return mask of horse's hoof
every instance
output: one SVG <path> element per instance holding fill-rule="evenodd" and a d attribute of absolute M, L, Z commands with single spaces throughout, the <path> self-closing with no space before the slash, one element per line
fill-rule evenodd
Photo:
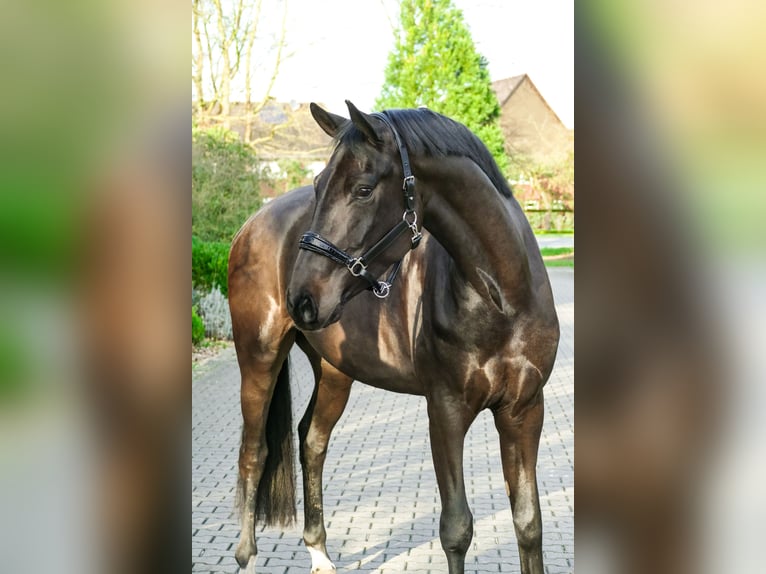
<path fill-rule="evenodd" d="M 312 563 L 311 574 L 336 574 L 336 567 L 328 557 L 321 551 L 312 547 L 307 547 L 311 557 Z"/>

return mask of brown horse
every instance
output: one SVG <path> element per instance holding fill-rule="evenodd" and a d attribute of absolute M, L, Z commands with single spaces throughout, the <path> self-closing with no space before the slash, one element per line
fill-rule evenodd
<path fill-rule="evenodd" d="M 391 391 L 426 397 L 432 454 L 441 500 L 440 539 L 452 574 L 462 573 L 473 530 L 463 479 L 463 443 L 470 425 L 482 409 L 491 409 L 499 435 L 503 470 L 518 542 L 522 572 L 542 574 L 542 526 L 536 478 L 536 462 L 543 417 L 543 386 L 549 377 L 557 350 L 559 329 L 547 273 L 530 226 L 486 147 L 463 125 L 426 109 L 389 111 L 365 115 L 348 102 L 350 121 L 311 104 L 312 117 L 336 142 L 329 163 L 310 186 L 280 196 L 249 219 L 233 241 L 229 266 L 229 293 L 235 343 L 241 374 L 241 403 L 244 420 L 239 466 L 242 530 L 235 557 L 242 568 L 255 566 L 255 520 L 286 526 L 295 519 L 295 502 L 287 354 L 295 342 L 308 355 L 317 382 L 298 431 L 304 484 L 304 540 L 312 559 L 312 573 L 336 570 L 327 553 L 322 498 L 322 471 L 330 435 L 346 405 L 353 380 Z"/>

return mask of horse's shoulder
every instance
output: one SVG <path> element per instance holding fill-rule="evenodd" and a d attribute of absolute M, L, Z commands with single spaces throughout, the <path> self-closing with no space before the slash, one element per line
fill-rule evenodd
<path fill-rule="evenodd" d="M 237 233 L 232 241 L 232 245 L 250 241 L 254 235 L 279 233 L 283 233 L 287 227 L 294 225 L 303 218 L 310 214 L 313 208 L 314 200 L 313 188 L 308 186 L 291 190 L 264 203 L 261 208 L 250 216 Z"/>
<path fill-rule="evenodd" d="M 245 222 L 233 239 L 230 254 L 230 270 L 256 265 L 259 258 L 267 257 L 272 260 L 274 252 L 278 251 L 281 243 L 290 240 L 302 226 L 306 227 L 313 211 L 314 200 L 313 187 L 307 186 L 292 190 L 267 202 Z"/>
<path fill-rule="evenodd" d="M 252 219 L 261 223 L 271 223 L 282 226 L 293 221 L 303 215 L 312 211 L 314 203 L 314 195 L 312 186 L 306 186 L 293 189 L 270 200 L 263 205 L 259 211 L 255 213 Z"/>

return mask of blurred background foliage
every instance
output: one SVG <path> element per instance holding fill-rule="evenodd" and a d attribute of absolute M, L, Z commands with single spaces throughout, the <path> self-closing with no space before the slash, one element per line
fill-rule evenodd
<path fill-rule="evenodd" d="M 254 56 L 255 37 L 262 32 L 241 18 L 225 19 L 208 0 L 195 0 L 193 7 L 193 91 L 195 99 L 192 116 L 192 288 L 205 295 L 217 289 L 225 296 L 228 246 L 240 226 L 270 198 L 311 181 L 317 166 L 282 151 L 277 155 L 266 145 L 280 131 L 296 120 L 267 93 L 257 95 L 249 88 L 254 79 L 237 55 Z M 535 230 L 541 232 L 572 232 L 574 228 L 574 154 L 562 161 L 545 163 L 517 152 L 509 156 L 499 120 L 501 109 L 490 79 L 487 60 L 479 53 L 462 13 L 451 0 L 404 0 L 399 3 L 399 21 L 392 24 L 393 37 L 376 109 L 426 106 L 463 123 L 483 140 L 511 185 Z M 284 22 L 268 53 L 275 78 L 280 73 L 285 36 Z M 247 14 L 254 6 L 247 0 L 237 0 L 228 7 L 233 13 Z M 272 133 L 262 132 L 261 118 L 289 117 L 284 124 L 274 123 Z M 215 41 L 221 31 L 203 24 L 217 21 L 229 39 L 225 42 Z M 244 85 L 242 93 L 236 93 L 235 85 Z M 307 130 L 319 130 L 310 120 Z M 212 66 L 211 59 L 223 62 L 220 66 Z M 202 320 L 206 320 L 203 310 L 198 307 Z"/>
<path fill-rule="evenodd" d="M 686 0 L 663 5 L 637 2 L 615 3 L 604 0 L 587 0 L 577 10 L 581 23 L 606 46 L 605 57 L 619 73 L 621 86 L 642 104 L 639 112 L 653 119 L 649 128 L 658 138 L 661 152 L 676 169 L 683 203 L 695 225 L 705 229 L 698 240 L 714 251 L 762 249 L 766 245 L 762 215 L 766 209 L 766 171 L 763 160 L 766 155 L 766 77 L 761 71 L 766 65 L 766 36 L 761 32 L 766 21 L 766 4 L 752 0 L 738 0 L 726 5 L 711 1 L 696 3 Z"/>
<path fill-rule="evenodd" d="M 454 6 L 452 0 L 401 0 L 400 26 L 395 35 L 395 45 L 389 56 L 381 95 L 376 102 L 376 109 L 426 107 L 463 123 L 477 135 L 487 146 L 501 170 L 508 175 L 509 164 L 503 135 L 499 125 L 500 107 L 492 87 L 486 60 L 477 50 L 461 11 Z"/>
<path fill-rule="evenodd" d="M 237 134 L 220 126 L 204 129 L 192 128 L 192 232 L 199 240 L 215 242 L 230 242 L 237 231 L 250 215 L 259 209 L 262 203 L 261 186 L 265 184 L 271 185 L 269 178 L 262 173 L 256 153 L 250 145 L 242 142 Z"/>

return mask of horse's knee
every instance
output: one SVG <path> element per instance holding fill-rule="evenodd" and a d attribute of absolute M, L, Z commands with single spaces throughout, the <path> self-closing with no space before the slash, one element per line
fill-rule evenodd
<path fill-rule="evenodd" d="M 304 464 L 322 464 L 326 456 L 329 439 L 329 437 L 319 432 L 314 428 L 309 428 L 301 439 L 300 443 L 301 455 L 301 462 Z"/>
<path fill-rule="evenodd" d="M 471 512 L 466 508 L 459 511 L 451 511 L 443 512 L 440 521 L 440 539 L 444 550 L 449 553 L 456 553 L 462 555 L 466 553 L 470 545 L 473 534 L 473 518 Z"/>
<path fill-rule="evenodd" d="M 514 518 L 514 524 L 518 545 L 525 550 L 532 550 L 541 546 L 542 542 L 542 526 L 540 520 L 534 517 L 522 517 L 519 519 Z"/>
<path fill-rule="evenodd" d="M 515 472 L 515 484 L 511 487 L 514 495 L 511 500 L 514 526 L 519 546 L 524 549 L 533 549 L 541 544 L 542 536 L 542 524 L 536 480 L 534 469 L 530 469 L 520 465 Z"/>

